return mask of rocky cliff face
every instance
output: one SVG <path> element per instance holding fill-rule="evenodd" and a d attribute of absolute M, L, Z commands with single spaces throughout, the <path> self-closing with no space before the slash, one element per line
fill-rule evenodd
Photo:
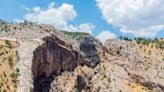
<path fill-rule="evenodd" d="M 163 74 L 163 66 L 164 64 L 162 60 L 162 57 L 164 54 L 163 50 L 161 49 L 156 48 L 156 49 L 157 50 L 151 53 L 144 52 L 139 48 L 142 46 L 143 50 L 146 48 L 148 49 L 148 46 L 141 45 L 136 44 L 135 42 L 126 41 L 114 40 L 110 40 L 106 42 L 104 55 L 106 56 L 96 67 L 92 68 L 85 66 L 81 67 L 81 66 L 77 67 L 73 72 L 63 72 L 60 76 L 56 77 L 52 83 L 51 84 L 51 92 L 61 91 L 68 92 L 78 92 L 76 91 L 85 92 L 164 92 L 164 82 L 163 84 L 164 79 L 162 78 L 161 74 Z M 150 57 L 151 54 L 155 57 Z M 155 48 L 151 48 L 152 49 L 150 50 L 155 49 Z"/>
<path fill-rule="evenodd" d="M 58 38 L 57 36 L 53 35 L 43 39 L 44 41 L 45 42 L 34 51 L 33 61 L 32 68 L 34 79 L 34 91 L 37 92 L 47 92 L 51 89 L 50 84 L 56 76 L 60 75 L 62 72 L 67 71 L 73 71 L 77 66 L 82 65 L 80 66 L 86 65 L 89 67 L 95 67 L 100 61 L 99 57 L 100 57 L 99 53 L 97 52 L 101 50 L 101 49 L 99 44 L 95 44 L 94 41 L 86 37 L 84 37 L 84 39 L 79 42 L 79 47 L 72 46 L 72 45 Z M 95 47 L 98 46 L 100 47 Z M 76 48 L 78 49 L 75 49 Z"/>
<path fill-rule="evenodd" d="M 103 45 L 96 39 L 89 35 L 78 36 L 73 39 L 59 31 L 50 26 L 45 25 L 41 25 L 28 23 L 28 24 L 21 23 L 19 24 L 7 24 L 7 26 L 3 26 L 0 32 L 0 37 L 6 39 L 14 39 L 21 45 L 16 49 L 19 53 L 20 59 L 17 64 L 17 66 L 20 70 L 20 75 L 18 79 L 20 83 L 19 82 L 18 92 L 75 92 L 79 91 L 90 92 L 164 92 L 164 64 L 163 60 L 164 54 L 164 50 L 159 48 L 153 48 L 153 45 L 148 46 L 138 44 L 134 41 L 130 42 L 131 41 L 109 40 Z M 9 30 L 6 34 L 5 30 Z M 72 32 L 68 34 L 73 34 Z"/>
<path fill-rule="evenodd" d="M 14 24 L 4 23 L 1 28 L 0 31 L 0 37 L 4 39 L 15 39 L 20 45 L 17 49 L 20 55 L 20 59 L 17 64 L 17 66 L 20 70 L 20 75 L 18 79 L 20 81 L 18 89 L 19 92 L 29 92 L 33 91 L 38 92 L 47 92 L 51 89 L 50 84 L 56 76 L 60 75 L 62 72 L 67 71 L 73 71 L 77 66 L 81 66 L 86 65 L 89 67 L 95 67 L 100 61 L 101 53 L 103 50 L 101 47 L 101 43 L 96 40 L 96 39 L 89 35 L 77 37 L 76 39 L 72 39 L 65 35 L 61 32 L 60 31 L 56 31 L 53 27 L 45 25 L 40 25 L 33 23 L 26 23 Z"/>

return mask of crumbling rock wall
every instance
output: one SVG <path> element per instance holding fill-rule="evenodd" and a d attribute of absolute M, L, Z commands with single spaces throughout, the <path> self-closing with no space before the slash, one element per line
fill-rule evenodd
<path fill-rule="evenodd" d="M 37 92 L 49 92 L 50 88 L 50 84 L 53 80 L 55 76 L 59 75 L 64 71 L 72 71 L 79 65 L 86 65 L 90 67 L 94 67 L 100 62 L 99 55 L 98 51 L 96 47 L 91 41 L 89 42 L 90 44 L 88 45 L 87 41 L 80 43 L 79 51 L 75 50 L 72 45 L 60 39 L 56 36 L 52 35 L 54 36 L 50 36 L 43 39 L 44 41 L 44 43 L 35 50 L 34 53 L 32 69 L 34 78 L 34 91 Z"/>

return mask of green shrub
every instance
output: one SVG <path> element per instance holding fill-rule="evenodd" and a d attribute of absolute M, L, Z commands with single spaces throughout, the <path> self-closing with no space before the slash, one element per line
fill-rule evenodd
<path fill-rule="evenodd" d="M 128 41 L 132 41 L 132 39 L 126 36 L 119 36 L 118 39 Z"/>
<path fill-rule="evenodd" d="M 6 21 L 0 20 L 0 25 L 8 24 Z"/>
<path fill-rule="evenodd" d="M 14 71 L 11 75 L 12 78 L 17 78 L 17 75 Z"/>
<path fill-rule="evenodd" d="M 64 31 L 60 31 L 62 32 L 69 37 L 74 38 L 79 36 L 82 37 L 80 36 L 85 36 L 89 35 L 89 33 L 79 32 L 72 32 Z"/>
<path fill-rule="evenodd" d="M 19 74 L 20 71 L 17 67 L 16 72 Z"/>
<path fill-rule="evenodd" d="M 20 59 L 18 51 L 16 49 L 16 53 L 17 61 L 21 60 Z"/>
<path fill-rule="evenodd" d="M 30 26 L 28 27 L 35 25 L 33 24 L 38 24 L 38 22 L 34 22 L 26 20 L 24 20 L 23 23 L 20 23 L 24 25 L 22 26 Z"/>
<path fill-rule="evenodd" d="M 8 30 L 8 23 L 6 21 L 0 20 L 0 31 L 3 31 L 3 29 L 6 33 Z"/>
<path fill-rule="evenodd" d="M 139 37 L 135 38 L 135 39 L 137 43 L 138 44 L 149 45 L 149 43 L 156 43 L 158 47 L 159 45 L 159 48 L 164 49 L 164 41 L 161 41 L 157 38 L 152 39 L 148 39 L 143 37 Z"/>
<path fill-rule="evenodd" d="M 118 39 L 123 40 L 123 37 L 121 36 L 119 36 Z"/>
<path fill-rule="evenodd" d="M 122 38 L 127 41 L 132 41 L 132 39 L 131 39 L 126 36 Z"/>
<path fill-rule="evenodd" d="M 163 49 L 164 49 L 164 41 L 159 41 L 161 42 L 158 42 L 160 48 Z"/>
<path fill-rule="evenodd" d="M 17 78 L 20 74 L 19 72 L 21 71 L 17 68 L 16 71 L 11 74 L 12 79 L 13 78 Z"/>
<path fill-rule="evenodd" d="M 149 45 L 149 43 L 153 43 L 157 42 L 157 40 L 156 42 L 157 38 L 153 40 L 154 39 L 149 39 L 142 37 L 137 37 L 139 38 L 135 38 L 135 39 L 137 43 L 138 44 Z"/>
<path fill-rule="evenodd" d="M 5 40 L 5 44 L 10 48 L 12 47 L 12 45 L 10 41 L 9 40 Z"/>
<path fill-rule="evenodd" d="M 13 60 L 13 56 L 9 56 L 8 58 L 8 62 L 11 67 L 14 65 Z"/>

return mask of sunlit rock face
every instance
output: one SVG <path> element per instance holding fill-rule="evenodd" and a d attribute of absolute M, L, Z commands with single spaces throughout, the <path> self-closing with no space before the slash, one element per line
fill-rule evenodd
<path fill-rule="evenodd" d="M 79 50 L 73 48 L 73 46 L 55 36 L 52 36 L 44 38 L 44 43 L 35 50 L 34 53 L 32 69 L 34 78 L 34 91 L 37 92 L 49 92 L 50 86 L 50 84 L 53 80 L 55 76 L 59 75 L 64 71 L 73 71 L 77 66 L 82 65 L 86 65 L 90 67 L 95 67 L 100 61 L 98 52 L 97 51 L 101 48 L 97 48 L 93 42 L 84 40 L 79 43 L 80 44 Z"/>

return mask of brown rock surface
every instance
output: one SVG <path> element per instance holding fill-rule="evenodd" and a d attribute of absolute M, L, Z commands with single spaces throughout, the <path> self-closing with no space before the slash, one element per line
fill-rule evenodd
<path fill-rule="evenodd" d="M 6 39 L 16 39 L 20 45 L 17 49 L 20 55 L 20 59 L 17 64 L 17 66 L 20 70 L 20 75 L 18 79 L 20 81 L 18 89 L 19 92 L 32 92 L 34 87 L 34 92 L 78 92 L 76 91 L 85 92 L 164 92 L 164 64 L 163 60 L 164 54 L 164 50 L 156 47 L 154 43 L 147 45 L 138 44 L 134 41 L 112 40 L 107 41 L 104 46 L 97 40 L 90 35 L 80 36 L 73 39 L 68 37 L 61 32 L 56 30 L 51 26 L 43 25 L 32 23 L 22 23 L 18 24 L 7 24 L 7 26 L 1 26 L 0 37 Z"/>
<path fill-rule="evenodd" d="M 40 46 L 34 51 L 34 55 L 32 68 L 34 79 L 34 88 L 35 92 L 48 92 L 48 91 L 50 88 L 50 84 L 55 76 L 60 75 L 62 72 L 67 71 L 73 71 L 77 66 L 82 65 L 86 65 L 90 67 L 95 67 L 100 61 L 99 59 L 99 55 L 98 51 L 102 48 L 95 47 L 97 46 L 97 44 L 95 45 L 92 41 L 82 40 L 82 42 L 78 44 L 80 44 L 79 50 L 76 49 L 70 44 L 54 35 L 42 39 L 44 40 L 44 43 Z M 86 39 L 88 39 L 87 37 Z M 79 78 L 81 78 L 80 76 Z"/>

